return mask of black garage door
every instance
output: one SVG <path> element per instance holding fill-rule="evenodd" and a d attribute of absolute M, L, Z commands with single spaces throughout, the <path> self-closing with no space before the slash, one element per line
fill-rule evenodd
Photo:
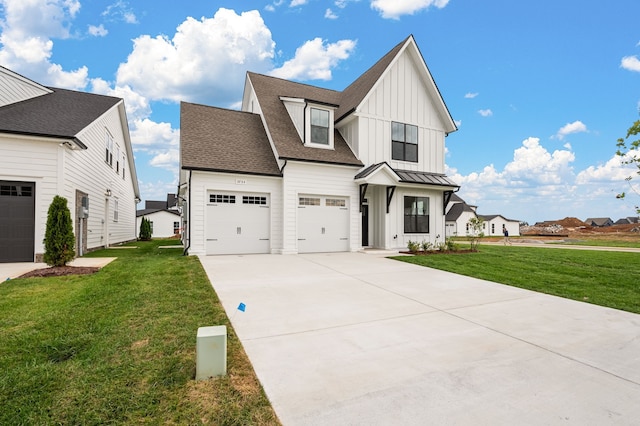
<path fill-rule="evenodd" d="M 0 263 L 15 262 L 34 262 L 35 200 L 35 184 L 31 182 L 0 181 Z"/>

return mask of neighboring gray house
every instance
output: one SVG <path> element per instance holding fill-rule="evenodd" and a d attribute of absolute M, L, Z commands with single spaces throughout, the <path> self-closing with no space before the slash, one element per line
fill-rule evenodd
<path fill-rule="evenodd" d="M 607 217 L 608 218 L 588 218 L 584 221 L 588 226 L 597 227 L 605 227 L 612 226 L 614 223 L 612 219 Z"/>
<path fill-rule="evenodd" d="M 356 251 L 366 247 L 385 249 L 405 248 L 409 239 L 434 242 L 445 234 L 445 206 L 458 185 L 445 176 L 445 137 L 457 129 L 413 37 L 409 36 L 397 45 L 343 91 L 331 90 L 250 72 L 246 76 L 241 112 L 188 103 L 181 103 L 180 198 L 184 200 L 183 211 L 186 227 L 183 241 L 189 254 L 294 253 Z"/>
<path fill-rule="evenodd" d="M 0 67 L 0 156 L 2 163 L 0 170 L 0 262 L 31 262 L 42 259 L 48 208 L 56 194 L 67 199 L 73 222 L 77 255 L 90 250 L 136 239 L 135 218 L 136 205 L 140 197 L 124 102 L 119 98 L 43 86 L 8 69 Z"/>
<path fill-rule="evenodd" d="M 627 218 L 622 218 L 615 222 L 615 225 L 626 224 L 633 224 L 640 223 L 639 218 L 637 217 L 625 217 Z"/>
<path fill-rule="evenodd" d="M 175 194 L 167 194 L 167 201 L 159 201 L 149 200 L 145 201 L 145 209 L 136 211 L 136 229 L 139 231 L 142 219 L 144 216 L 150 221 L 152 233 L 152 237 L 157 238 L 164 238 L 181 235 L 181 215 L 177 203 L 177 198 Z"/>

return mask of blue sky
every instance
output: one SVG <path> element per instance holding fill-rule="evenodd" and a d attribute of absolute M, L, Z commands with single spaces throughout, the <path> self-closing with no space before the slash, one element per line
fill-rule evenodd
<path fill-rule="evenodd" d="M 637 26 L 640 7 L 639 1 L 549 0 L 527 1 L 499 0 L 261 0 L 200 1 L 146 0 L 126 1 L 38 0 L 0 0 L 0 64 L 42 84 L 118 96 L 125 99 L 143 199 L 162 199 L 177 186 L 179 151 L 179 100 L 233 108 L 241 101 L 245 71 L 252 70 L 341 91 L 397 43 L 412 33 L 459 129 L 447 138 L 447 174 L 462 186 L 459 195 L 483 214 L 495 214 L 530 222 L 568 217 L 631 217 L 640 197 L 633 195 L 617 201 L 616 193 L 630 190 L 625 178 L 634 171 L 619 164 L 615 143 L 638 117 L 640 102 L 640 31 Z"/>

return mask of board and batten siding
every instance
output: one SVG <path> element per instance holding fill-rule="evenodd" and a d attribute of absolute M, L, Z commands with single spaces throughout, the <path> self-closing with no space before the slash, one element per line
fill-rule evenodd
<path fill-rule="evenodd" d="M 405 52 L 395 62 L 356 112 L 358 130 L 351 129 L 354 124 L 349 123 L 341 129 L 342 133 L 364 164 L 374 164 L 386 161 L 392 168 L 437 173 L 444 173 L 445 133 L 444 122 L 424 83 L 424 75 L 412 55 Z M 418 163 L 392 160 L 391 141 L 391 121 L 418 126 Z"/>
<path fill-rule="evenodd" d="M 442 191 L 421 188 L 418 184 L 413 188 L 402 187 L 396 190 L 390 211 L 389 223 L 387 240 L 391 245 L 385 248 L 394 249 L 406 249 L 409 240 L 418 242 L 427 241 L 436 244 L 446 241 L 445 228 L 445 217 L 442 213 L 443 195 Z M 404 196 L 429 197 L 429 212 L 430 218 L 429 225 L 430 229 L 428 234 L 404 234 Z M 392 238 L 397 234 L 397 238 Z"/>
<path fill-rule="evenodd" d="M 359 188 L 354 182 L 354 176 L 357 172 L 357 168 L 351 167 L 316 163 L 298 162 L 290 160 L 284 170 L 283 189 L 284 202 L 283 221 L 283 254 L 294 254 L 298 252 L 297 244 L 298 234 L 297 226 L 298 222 L 298 196 L 302 194 L 307 195 L 335 196 L 348 197 L 350 218 L 349 223 L 349 243 L 351 252 L 361 249 L 359 201 Z"/>
<path fill-rule="evenodd" d="M 190 217 L 187 218 L 190 235 L 189 248 L 188 253 L 194 255 L 206 255 L 205 227 L 207 222 L 207 216 L 208 192 L 213 191 L 220 191 L 232 193 L 269 193 L 271 220 L 270 237 L 272 253 L 280 253 L 282 249 L 282 178 L 274 177 L 198 171 L 192 171 L 191 184 Z"/>
<path fill-rule="evenodd" d="M 131 162 L 125 149 L 125 138 L 117 104 L 79 133 L 78 137 L 88 148 L 84 150 L 65 150 L 64 169 L 64 195 L 69 201 L 69 206 L 75 219 L 75 191 L 79 190 L 88 194 L 89 200 L 89 216 L 87 222 L 87 248 L 92 249 L 133 240 L 137 238 L 136 221 L 136 196 L 132 179 Z M 106 135 L 107 129 L 113 138 L 114 144 L 114 157 L 112 166 L 105 161 Z M 120 146 L 120 169 L 116 172 L 115 145 Z M 125 173 L 123 179 L 122 166 L 122 154 L 125 154 Z M 117 221 L 114 215 L 116 201 L 118 205 L 118 214 Z M 106 196 L 107 189 L 111 189 L 111 196 Z"/>

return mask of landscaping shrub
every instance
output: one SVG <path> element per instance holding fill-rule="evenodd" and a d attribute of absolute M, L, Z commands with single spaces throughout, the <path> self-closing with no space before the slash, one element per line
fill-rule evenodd
<path fill-rule="evenodd" d="M 56 195 L 49 207 L 48 212 L 44 242 L 45 247 L 44 260 L 49 266 L 64 266 L 75 257 L 75 240 L 70 212 L 67 206 L 67 199 L 63 197 Z"/>

